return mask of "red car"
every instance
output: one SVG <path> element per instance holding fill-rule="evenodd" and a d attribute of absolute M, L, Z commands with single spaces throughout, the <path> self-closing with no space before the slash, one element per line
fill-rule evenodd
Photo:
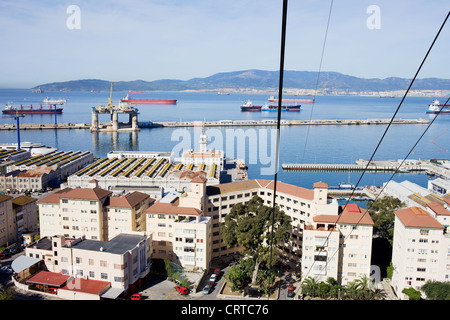
<path fill-rule="evenodd" d="M 221 272 L 220 269 L 217 268 L 214 270 L 214 274 L 217 276 L 219 276 L 220 272 Z"/>
<path fill-rule="evenodd" d="M 137 293 L 133 294 L 132 294 L 130 298 L 132 300 L 141 300 L 142 297 L 141 294 Z"/>
<path fill-rule="evenodd" d="M 188 293 L 188 289 L 182 286 L 176 286 L 175 288 L 179 293 L 183 295 L 187 295 Z"/>

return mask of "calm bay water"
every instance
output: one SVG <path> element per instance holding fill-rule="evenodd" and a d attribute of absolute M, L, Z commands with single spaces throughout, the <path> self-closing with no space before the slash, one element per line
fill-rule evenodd
<path fill-rule="evenodd" d="M 386 129 L 386 125 L 363 125 L 359 126 L 317 126 L 281 127 L 280 163 L 353 163 L 358 159 L 369 159 Z M 179 121 L 276 119 L 276 112 L 240 112 L 240 105 L 249 99 L 255 104 L 265 104 L 269 95 L 263 94 L 241 94 L 219 95 L 212 93 L 171 92 L 152 92 L 132 95 L 137 98 L 155 98 L 178 99 L 177 105 L 139 105 L 139 121 Z M 113 150 L 171 151 L 180 146 L 179 129 L 167 128 L 143 129 L 139 132 L 109 133 L 92 133 L 88 130 L 21 130 L 21 141 L 39 142 L 65 150 L 92 151 L 95 156 L 103 156 Z M 398 106 L 400 98 L 357 97 L 349 96 L 318 96 L 315 104 L 303 103 L 301 112 L 283 112 L 282 119 L 349 119 L 390 118 Z M 48 92 L 38 94 L 22 89 L 0 89 L 0 103 L 4 105 L 9 102 L 16 106 L 23 105 L 39 105 L 46 96 L 55 99 L 68 99 L 62 115 L 57 115 L 57 122 L 91 123 L 91 108 L 100 104 L 107 104 L 109 92 Z M 426 128 L 426 125 L 392 125 L 374 157 L 375 160 L 392 160 L 403 159 Z M 449 134 L 446 129 L 450 123 L 450 115 L 441 115 L 430 128 L 409 158 L 414 159 L 448 159 L 450 146 Z M 357 183 L 361 172 L 284 172 L 280 170 L 277 178 L 281 181 L 311 189 L 314 182 L 321 180 L 333 186 L 343 183 Z M 412 119 L 423 118 L 431 120 L 433 116 L 424 113 L 432 99 L 427 97 L 407 97 L 396 118 Z M 234 127 L 257 135 L 258 142 L 257 151 L 269 156 L 275 148 L 270 144 L 270 128 L 254 127 Z M 249 178 L 273 179 L 273 175 L 261 174 L 261 168 L 267 167 L 260 159 L 249 153 L 255 142 L 246 143 L 244 157 L 249 166 Z M 233 158 L 242 155 L 237 147 L 231 153 L 226 147 L 226 138 L 230 128 L 221 127 L 207 130 L 210 136 L 222 135 L 222 145 L 227 157 Z M 391 173 L 366 173 L 359 185 L 380 185 L 391 177 Z M 55 123 L 54 115 L 27 115 L 20 123 Z M 425 175 L 401 174 L 394 177 L 396 181 L 409 180 L 425 187 L 429 178 Z M 16 131 L 0 131 L 0 142 L 17 142 Z M 189 147 L 198 147 L 197 135 L 192 128 L 186 129 Z M 268 150 L 259 149 L 262 137 L 259 130 L 265 130 L 269 135 L 267 139 Z M 1 115 L 0 124 L 14 123 L 13 116 Z M 114 103 L 125 96 L 127 92 L 113 92 Z M 110 120 L 106 115 L 99 118 L 102 123 Z M 119 116 L 119 121 L 128 121 L 127 116 Z M 219 141 L 210 141 L 216 148 Z"/>

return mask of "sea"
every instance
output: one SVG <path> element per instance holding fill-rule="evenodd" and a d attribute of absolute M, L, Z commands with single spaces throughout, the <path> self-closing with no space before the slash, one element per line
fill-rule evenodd
<path fill-rule="evenodd" d="M 387 125 L 336 125 L 314 126 L 281 126 L 280 133 L 279 154 L 277 180 L 283 182 L 311 189 L 316 181 L 323 181 L 332 186 L 351 184 L 358 186 L 380 186 L 390 179 L 400 182 L 408 180 L 426 188 L 429 178 L 426 174 L 401 174 L 364 172 L 322 172 L 282 171 L 282 163 L 340 163 L 353 164 L 359 159 L 392 160 L 403 160 L 410 153 L 408 159 L 449 159 L 450 139 L 447 129 L 450 124 L 450 115 L 440 115 L 424 134 L 428 124 L 394 124 L 386 131 Z M 142 151 L 173 151 L 178 157 L 182 149 L 199 147 L 198 128 L 166 128 L 143 128 L 138 132 L 92 133 L 88 130 L 20 130 L 20 142 L 37 142 L 66 151 L 90 151 L 97 157 L 105 157 L 109 151 L 137 150 Z M 249 99 L 253 104 L 264 105 L 270 96 L 265 93 L 232 93 L 224 95 L 213 92 L 144 92 L 129 94 L 134 98 L 177 99 L 177 105 L 138 105 L 139 113 L 138 122 L 167 121 L 258 120 L 276 120 L 277 112 L 242 112 L 239 107 Z M 276 134 L 275 127 L 223 127 L 205 128 L 209 139 L 208 148 L 223 149 L 227 158 L 241 158 L 247 163 L 249 179 L 273 179 L 275 174 Z M 400 104 L 401 97 L 355 96 L 316 96 L 315 103 L 302 103 L 301 112 L 282 112 L 281 120 L 298 120 L 369 119 L 392 118 Z M 19 119 L 20 123 L 91 123 L 91 107 L 108 104 L 109 91 L 93 92 L 53 92 L 35 93 L 27 89 L 0 89 L 0 104 L 10 103 L 15 106 L 39 106 L 45 98 L 68 100 L 61 115 L 28 115 Z M 424 119 L 433 120 L 434 116 L 424 113 L 434 97 L 410 97 L 406 96 L 396 115 L 396 119 Z M 17 142 L 17 132 L 2 130 L 0 134 L 0 143 Z M 1 114 L 0 125 L 15 123 L 14 116 Z M 112 99 L 115 104 L 126 95 L 126 91 L 113 92 Z M 99 115 L 99 122 L 110 122 L 108 115 Z M 128 115 L 119 115 L 119 122 L 128 122 Z M 282 98 L 301 98 L 284 94 Z"/>

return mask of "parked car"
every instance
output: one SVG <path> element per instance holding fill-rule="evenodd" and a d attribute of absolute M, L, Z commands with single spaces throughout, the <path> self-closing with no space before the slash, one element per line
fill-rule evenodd
<path fill-rule="evenodd" d="M 290 297 L 294 297 L 295 293 L 294 292 L 294 287 L 291 283 L 288 287 L 288 291 L 287 296 Z"/>
<path fill-rule="evenodd" d="M 209 281 L 213 283 L 215 283 L 215 282 L 217 278 L 216 274 L 212 274 L 210 277 Z"/>
<path fill-rule="evenodd" d="M 4 266 L 0 268 L 0 273 L 5 274 L 12 274 L 12 268 L 7 266 Z"/>
<path fill-rule="evenodd" d="M 202 294 L 206 294 L 205 295 L 210 293 L 211 287 L 210 283 L 209 285 L 208 283 L 204 288 L 202 292 L 204 293 Z"/>
<path fill-rule="evenodd" d="M 132 300 L 141 300 L 142 298 L 141 294 L 137 293 L 133 294 L 130 296 L 131 301 Z"/>
<path fill-rule="evenodd" d="M 6 255 L 4 253 L 0 253 L 0 260 L 2 260 L 6 258 Z"/>
<path fill-rule="evenodd" d="M 214 273 L 216 276 L 217 277 L 218 277 L 221 271 L 220 269 L 216 268 L 214 271 Z"/>
<path fill-rule="evenodd" d="M 175 288 L 179 293 L 183 295 L 187 295 L 188 293 L 188 289 L 182 286 L 176 286 Z"/>
<path fill-rule="evenodd" d="M 46 293 L 55 294 L 57 294 L 57 288 L 49 288 L 45 290 Z"/>

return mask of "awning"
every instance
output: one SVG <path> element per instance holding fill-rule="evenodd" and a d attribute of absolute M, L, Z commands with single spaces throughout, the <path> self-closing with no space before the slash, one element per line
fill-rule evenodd
<path fill-rule="evenodd" d="M 101 295 L 101 298 L 110 299 L 115 299 L 121 295 L 124 290 L 125 289 L 118 288 L 114 288 L 110 287 L 106 292 Z"/>
<path fill-rule="evenodd" d="M 41 259 L 32 257 L 24 256 L 26 255 L 22 255 L 12 261 L 11 266 L 12 268 L 15 273 L 18 273 L 32 266 L 38 262 L 42 260 Z"/>

